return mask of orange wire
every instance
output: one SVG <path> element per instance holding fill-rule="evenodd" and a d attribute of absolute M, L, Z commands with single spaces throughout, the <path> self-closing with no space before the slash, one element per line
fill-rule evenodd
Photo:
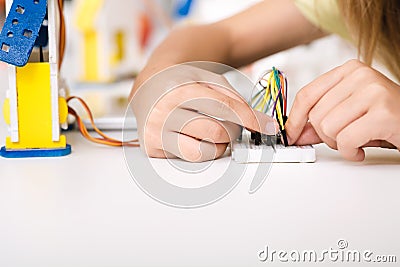
<path fill-rule="evenodd" d="M 66 37 L 65 20 L 63 12 L 63 0 L 58 0 L 59 13 L 60 21 L 60 30 L 59 49 L 59 59 L 58 66 L 60 70 L 61 68 L 64 57 L 66 41 Z"/>
<path fill-rule="evenodd" d="M 78 114 L 72 107 L 68 106 L 68 113 L 76 118 L 77 123 L 80 131 L 83 136 L 88 140 L 97 143 L 105 145 L 114 146 L 122 146 L 139 147 L 138 139 L 134 139 L 129 141 L 122 141 L 112 138 L 108 136 L 98 129 L 94 122 L 94 119 L 89 107 L 82 98 L 76 96 L 72 96 L 67 98 L 67 103 L 74 99 L 78 100 L 78 101 L 84 108 L 89 117 L 92 126 L 96 133 L 100 135 L 103 138 L 99 138 L 91 136 L 81 118 Z"/>

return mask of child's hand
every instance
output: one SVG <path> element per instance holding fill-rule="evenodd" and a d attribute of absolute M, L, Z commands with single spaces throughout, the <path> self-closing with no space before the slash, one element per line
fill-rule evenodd
<path fill-rule="evenodd" d="M 286 126 L 291 143 L 302 144 L 313 144 L 323 141 L 332 148 L 337 149 L 346 160 L 361 161 L 366 157 L 362 147 L 373 146 L 400 148 L 400 86 L 383 75 L 379 72 L 356 60 L 353 60 L 323 75 L 305 87 L 297 94 Z"/>
<path fill-rule="evenodd" d="M 272 118 L 257 111 L 253 111 L 247 103 L 231 86 L 223 76 L 202 69 L 187 65 L 181 65 L 165 70 L 143 83 L 133 96 L 132 105 L 137 121 L 139 138 L 142 148 L 148 156 L 161 158 L 168 157 L 178 157 L 189 161 L 196 162 L 215 159 L 223 155 L 229 143 L 238 137 L 241 129 L 238 125 L 242 125 L 247 128 L 268 134 L 275 134 L 275 123 Z"/>

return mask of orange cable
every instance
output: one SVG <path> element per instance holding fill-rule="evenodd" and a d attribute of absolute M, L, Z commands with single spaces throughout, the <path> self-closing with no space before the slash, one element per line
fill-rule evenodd
<path fill-rule="evenodd" d="M 94 122 L 94 119 L 89 107 L 82 98 L 76 96 L 72 96 L 67 98 L 67 103 L 74 99 L 78 100 L 78 101 L 84 108 L 89 117 L 92 126 L 96 133 L 97 133 L 103 138 L 99 138 L 91 136 L 83 122 L 81 118 L 78 114 L 72 107 L 68 106 L 68 113 L 76 118 L 77 123 L 80 131 L 83 136 L 88 140 L 97 143 L 105 145 L 114 146 L 122 146 L 139 147 L 138 139 L 127 141 L 122 141 L 112 138 L 108 136 L 98 129 Z"/>
<path fill-rule="evenodd" d="M 58 66 L 60 70 L 61 68 L 64 57 L 66 42 L 66 35 L 65 22 L 65 18 L 63 12 L 63 0 L 58 0 L 58 4 L 60 21 L 60 30 L 59 49 L 59 59 Z"/>

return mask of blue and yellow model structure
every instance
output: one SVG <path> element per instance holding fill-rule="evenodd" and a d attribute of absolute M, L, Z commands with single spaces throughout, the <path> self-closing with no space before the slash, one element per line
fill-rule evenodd
<path fill-rule="evenodd" d="M 71 153 L 71 148 L 66 142 L 66 137 L 60 134 L 60 128 L 67 123 L 68 109 L 65 99 L 60 92 L 59 83 L 59 36 L 58 27 L 60 19 L 58 0 L 7 0 L 6 6 L 8 13 L 6 21 L 0 35 L 0 60 L 8 63 L 9 90 L 3 108 L 3 114 L 6 122 L 9 127 L 9 135 L 6 139 L 5 146 L 1 148 L 0 155 L 9 158 L 36 157 L 51 157 L 64 156 Z M 37 54 L 40 49 L 40 59 L 34 57 L 33 52 Z"/>

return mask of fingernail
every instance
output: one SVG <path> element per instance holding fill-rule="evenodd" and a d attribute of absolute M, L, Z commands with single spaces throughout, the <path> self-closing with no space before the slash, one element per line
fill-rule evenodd
<path fill-rule="evenodd" d="M 265 130 L 266 134 L 270 135 L 274 135 L 278 132 L 278 128 L 279 128 L 277 124 L 275 123 L 277 122 L 268 122 L 266 125 L 266 126 Z"/>

